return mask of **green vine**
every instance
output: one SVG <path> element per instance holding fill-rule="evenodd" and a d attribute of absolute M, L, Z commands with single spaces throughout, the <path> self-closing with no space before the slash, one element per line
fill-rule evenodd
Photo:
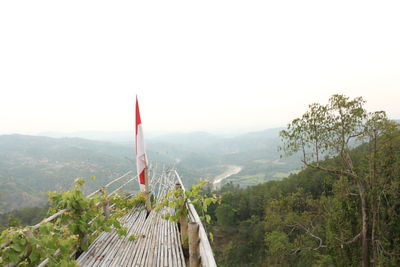
<path fill-rule="evenodd" d="M 79 253 L 87 249 L 89 245 L 101 232 L 105 231 L 109 232 L 113 229 L 121 236 L 127 235 L 127 229 L 121 225 L 121 217 L 140 203 L 144 203 L 145 199 L 143 194 L 138 194 L 132 199 L 120 194 L 108 195 L 104 189 L 101 195 L 96 195 L 90 198 L 83 196 L 81 188 L 84 184 L 84 179 L 76 179 L 74 188 L 66 192 L 49 192 L 49 199 L 50 205 L 49 216 L 61 210 L 66 209 L 68 210 L 51 222 L 41 224 L 39 228 L 32 231 L 30 227 L 14 227 L 4 230 L 0 236 L 0 245 L 10 241 L 10 245 L 0 249 L 0 266 L 11 264 L 15 264 L 15 266 L 35 266 L 41 263 L 44 259 L 48 258 L 49 262 L 47 266 L 63 266 L 61 267 L 77 266 L 77 262 L 70 258 L 76 251 Z M 112 212 L 106 217 L 103 213 L 103 205 L 113 206 Z M 130 236 L 128 240 L 135 240 L 136 236 Z"/>
<path fill-rule="evenodd" d="M 38 230 L 33 233 L 29 233 L 29 228 L 11 228 L 2 232 L 0 239 L 2 243 L 11 239 L 11 244 L 1 250 L 0 263 L 1 266 L 11 263 L 15 264 L 19 262 L 18 266 L 36 266 L 48 256 L 51 257 L 49 266 L 77 266 L 74 261 L 68 259 L 77 243 L 78 239 L 77 235 L 72 235 L 64 229 L 52 223 L 45 223 L 40 226 Z M 58 254 L 54 256 L 52 255 L 58 250 L 60 250 Z"/>
<path fill-rule="evenodd" d="M 161 216 L 165 219 L 176 222 L 182 217 L 188 217 L 188 210 L 187 206 L 189 201 L 202 212 L 200 218 L 203 222 L 209 224 L 211 220 L 211 216 L 207 214 L 207 212 L 209 205 L 217 203 L 219 199 L 216 195 L 208 196 L 203 193 L 203 189 L 208 182 L 208 180 L 200 180 L 198 184 L 193 185 L 190 190 L 185 191 L 181 188 L 177 188 L 173 190 L 168 192 L 156 205 L 155 210 L 159 212 L 167 207 L 172 208 L 172 212 L 167 212 Z"/>

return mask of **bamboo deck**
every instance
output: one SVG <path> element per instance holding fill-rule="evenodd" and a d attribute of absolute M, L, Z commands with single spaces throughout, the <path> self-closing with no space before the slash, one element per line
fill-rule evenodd
<path fill-rule="evenodd" d="M 133 266 L 180 267 L 188 264 L 185 260 L 181 244 L 180 234 L 177 223 L 163 219 L 161 214 L 167 211 L 164 210 L 159 213 L 151 211 L 148 215 L 143 203 L 141 206 L 135 208 L 120 220 L 128 230 L 126 237 L 120 237 L 115 231 L 108 233 L 102 233 L 90 246 L 87 251 L 81 254 L 77 260 L 79 266 L 95 266 L 114 267 Z M 189 221 L 197 222 L 199 225 L 199 247 L 201 266 L 206 267 L 217 267 L 207 235 L 199 217 L 192 204 L 188 203 L 189 215 Z M 176 170 L 162 172 L 160 176 L 151 178 L 154 195 L 157 200 L 160 200 L 167 192 L 175 187 L 175 183 L 181 184 L 184 190 L 183 184 Z M 128 237 L 132 235 L 137 236 L 136 240 L 130 241 Z M 174 211 L 170 210 L 167 212 L 171 213 Z"/>
<path fill-rule="evenodd" d="M 102 233 L 91 245 L 88 250 L 81 254 L 77 261 L 80 266 L 158 266 L 162 267 L 167 266 L 175 267 L 186 266 L 184 257 L 180 241 L 178 227 L 176 223 L 161 218 L 161 215 L 152 210 L 146 218 L 147 212 L 143 206 L 135 209 L 121 220 L 128 229 L 128 233 L 126 237 L 119 237 L 115 231 L 108 233 Z M 130 235 L 134 235 L 138 238 L 133 241 L 128 240 Z"/>

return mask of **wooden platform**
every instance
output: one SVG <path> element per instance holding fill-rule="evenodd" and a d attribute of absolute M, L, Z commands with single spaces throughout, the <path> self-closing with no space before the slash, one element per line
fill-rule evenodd
<path fill-rule="evenodd" d="M 161 218 L 161 215 L 153 211 L 146 217 L 147 213 L 143 206 L 134 210 L 121 220 L 128 229 L 128 233 L 126 237 L 119 237 L 115 232 L 103 233 L 92 243 L 88 250 L 81 255 L 77 260 L 80 266 L 169 266 L 186 266 L 180 241 L 178 227 L 176 223 Z M 127 238 L 131 235 L 135 235 L 138 239 L 131 241 Z"/>
<path fill-rule="evenodd" d="M 103 233 L 91 244 L 87 251 L 81 254 L 77 261 L 80 266 L 102 266 L 106 267 L 111 266 L 115 267 L 124 266 L 138 266 L 177 267 L 186 266 L 186 264 L 181 244 L 180 235 L 177 223 L 163 219 L 161 214 L 167 211 L 164 210 L 159 213 L 152 211 L 148 214 L 143 205 L 135 208 L 128 214 L 121 218 L 121 222 L 128 228 L 128 233 L 126 237 L 119 237 L 115 232 Z M 206 232 L 196 211 L 192 204 L 188 201 L 187 206 L 189 212 L 188 221 L 199 223 L 199 249 L 201 266 L 206 267 L 216 267 L 215 261 L 209 241 Z M 185 189 L 181 180 L 176 170 L 163 170 L 162 174 L 158 176 L 153 175 L 152 180 L 152 189 L 156 201 L 161 200 L 166 193 L 174 188 L 177 182 Z M 128 237 L 132 235 L 137 236 L 136 240 L 130 241 Z M 127 184 L 132 180 L 128 180 L 120 188 Z M 173 210 L 168 210 L 170 214 Z"/>

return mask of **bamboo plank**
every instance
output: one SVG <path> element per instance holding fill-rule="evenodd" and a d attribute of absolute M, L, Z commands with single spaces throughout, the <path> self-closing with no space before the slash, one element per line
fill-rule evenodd
<path fill-rule="evenodd" d="M 136 249 L 141 238 L 140 232 L 146 220 L 146 218 L 147 212 L 143 210 L 144 211 L 141 211 L 140 217 L 136 222 L 130 233 L 131 234 L 135 235 L 138 239 L 133 242 L 129 243 L 128 244 L 125 250 L 122 254 L 120 259 L 116 262 L 114 266 L 129 266 L 128 263 L 130 257 L 134 256 L 137 249 Z"/>

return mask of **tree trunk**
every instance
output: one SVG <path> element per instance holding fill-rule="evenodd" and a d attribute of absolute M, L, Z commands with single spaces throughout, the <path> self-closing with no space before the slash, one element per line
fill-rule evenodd
<path fill-rule="evenodd" d="M 375 192 L 372 196 L 371 203 L 370 201 L 371 205 L 370 211 L 372 212 L 372 216 L 371 215 L 370 218 L 372 217 L 371 227 L 371 238 L 372 260 L 372 265 L 375 267 L 377 266 L 378 258 L 378 256 L 376 244 L 376 232 L 378 213 L 379 212 L 378 205 L 378 200 L 377 195 Z M 370 169 L 372 170 L 371 177 L 371 188 L 376 188 L 377 180 L 377 134 L 375 130 L 373 137 L 373 151 L 372 156 Z"/>
<path fill-rule="evenodd" d="M 374 203 L 372 203 L 373 207 L 372 208 L 372 223 L 371 236 L 372 262 L 374 264 L 371 264 L 375 267 L 377 266 L 378 258 L 377 254 L 376 241 L 376 225 L 377 217 L 376 204 Z"/>
<path fill-rule="evenodd" d="M 362 218 L 362 230 L 361 234 L 362 240 L 362 267 L 369 267 L 370 265 L 369 245 L 368 238 L 368 210 L 367 201 L 364 188 L 361 182 L 358 182 L 358 186 L 361 200 Z"/>

